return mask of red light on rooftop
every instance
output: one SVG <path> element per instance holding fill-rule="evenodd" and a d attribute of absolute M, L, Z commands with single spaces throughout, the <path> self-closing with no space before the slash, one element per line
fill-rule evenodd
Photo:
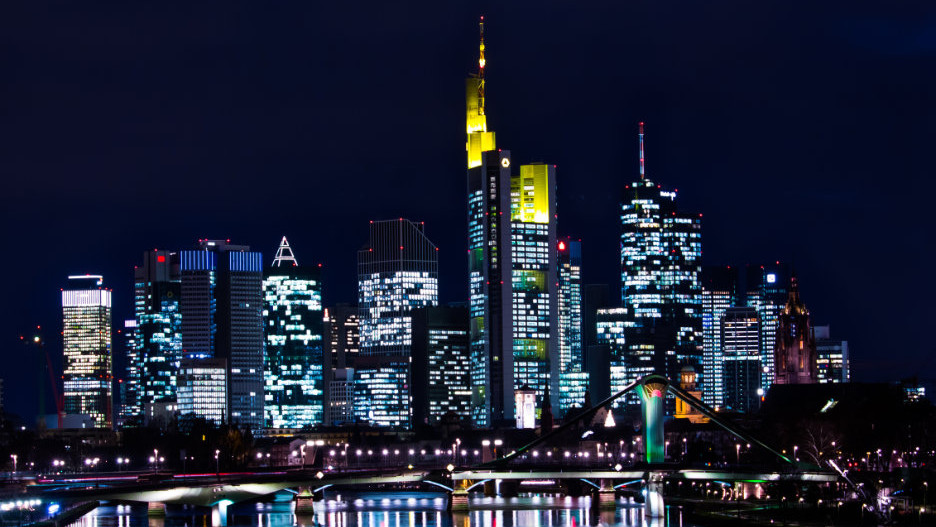
<path fill-rule="evenodd" d="M 566 249 L 566 245 L 564 241 L 560 241 L 558 245 L 559 250 L 561 251 L 565 251 Z"/>
<path fill-rule="evenodd" d="M 159 263 L 163 263 L 167 260 L 166 259 L 164 255 L 158 255 L 157 258 L 157 262 Z"/>

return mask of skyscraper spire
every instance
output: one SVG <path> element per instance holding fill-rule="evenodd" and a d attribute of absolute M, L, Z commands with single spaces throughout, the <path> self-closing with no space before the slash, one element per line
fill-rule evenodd
<path fill-rule="evenodd" d="M 484 28 L 484 17 L 483 14 L 480 18 L 479 27 L 480 34 L 479 57 L 479 78 L 478 87 L 479 109 L 479 115 L 485 115 L 485 96 L 484 92 L 485 86 L 485 82 L 484 75 L 486 62 L 485 57 Z"/>
<path fill-rule="evenodd" d="M 273 267 L 281 267 L 283 261 L 292 262 L 292 266 L 296 267 L 298 264 L 286 237 L 283 236 L 280 246 L 279 246 L 273 262 Z"/>
<path fill-rule="evenodd" d="M 645 180 L 645 161 L 644 138 L 644 122 L 639 122 L 639 172 L 641 181 Z"/>
<path fill-rule="evenodd" d="M 468 169 L 481 165 L 481 153 L 496 150 L 494 131 L 488 131 L 486 119 L 485 100 L 485 69 L 486 65 L 484 33 L 484 17 L 482 16 L 479 23 L 480 36 L 478 64 L 479 68 L 477 73 L 472 73 L 466 80 L 466 124 L 467 140 L 466 145 Z"/>

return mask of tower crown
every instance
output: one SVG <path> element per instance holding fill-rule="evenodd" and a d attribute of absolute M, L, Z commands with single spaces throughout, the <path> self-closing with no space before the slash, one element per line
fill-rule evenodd
<path fill-rule="evenodd" d="M 484 29 L 484 17 L 482 16 L 479 23 L 479 29 L 480 35 L 478 64 L 479 68 L 477 74 L 472 74 L 466 81 L 466 125 L 467 139 L 466 146 L 468 161 L 468 169 L 481 165 L 481 152 L 496 150 L 495 144 L 494 133 L 487 130 L 485 103 L 485 66 L 486 68 Z"/>
<path fill-rule="evenodd" d="M 284 262 L 291 262 L 292 267 L 297 267 L 298 264 L 293 252 L 285 236 L 283 236 L 281 243 L 277 250 L 272 266 L 275 267 L 282 267 Z"/>

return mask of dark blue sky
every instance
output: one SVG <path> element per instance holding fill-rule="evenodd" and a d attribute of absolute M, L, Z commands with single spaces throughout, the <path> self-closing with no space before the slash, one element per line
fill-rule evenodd
<path fill-rule="evenodd" d="M 147 248 L 186 249 L 199 237 L 217 237 L 251 245 L 271 259 L 279 237 L 287 234 L 301 263 L 324 263 L 326 303 L 355 300 L 355 250 L 366 241 L 368 220 L 402 216 L 426 222 L 427 235 L 440 246 L 442 300 L 463 300 L 467 293 L 463 78 L 476 64 L 477 15 L 487 15 L 488 111 L 500 147 L 512 149 L 515 162 L 543 161 L 558 164 L 559 233 L 584 239 L 585 281 L 618 284 L 617 206 L 623 185 L 636 177 L 636 122 L 647 121 L 647 177 L 679 191 L 680 208 L 704 213 L 703 259 L 713 265 L 793 259 L 812 319 L 850 342 L 856 379 L 889 380 L 915 374 L 932 379 L 930 326 L 934 317 L 933 141 L 936 136 L 936 8 L 928 2 L 586 2 L 514 1 L 485 3 L 227 2 L 156 6 L 139 3 L 28 2 L 0 7 L 0 166 L 4 182 L 2 224 L 7 301 L 0 303 L 0 370 L 11 410 L 26 414 L 35 410 L 34 366 L 16 337 L 36 323 L 53 329 L 48 341 L 56 361 L 61 359 L 59 291 L 69 273 L 100 272 L 115 293 L 115 326 L 130 314 L 132 269 Z"/>

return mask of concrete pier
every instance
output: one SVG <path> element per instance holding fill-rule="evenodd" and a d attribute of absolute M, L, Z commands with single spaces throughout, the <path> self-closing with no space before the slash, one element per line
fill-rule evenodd
<path fill-rule="evenodd" d="M 646 492 L 644 507 L 645 517 L 650 518 L 663 518 L 665 515 L 665 506 L 663 496 L 664 478 L 664 474 L 660 472 L 651 472 L 646 482 L 645 490 Z"/>
<path fill-rule="evenodd" d="M 602 479 L 600 482 L 600 487 L 596 493 L 596 502 L 599 510 L 614 510 L 616 507 L 616 492 L 612 484 L 611 480 Z"/>
<path fill-rule="evenodd" d="M 149 517 L 166 517 L 166 507 L 165 503 L 159 502 L 147 502 L 147 513 Z"/>
<path fill-rule="evenodd" d="M 295 513 L 297 516 L 302 515 L 310 515 L 314 514 L 314 505 L 315 497 L 310 487 L 302 487 L 295 498 Z"/>

